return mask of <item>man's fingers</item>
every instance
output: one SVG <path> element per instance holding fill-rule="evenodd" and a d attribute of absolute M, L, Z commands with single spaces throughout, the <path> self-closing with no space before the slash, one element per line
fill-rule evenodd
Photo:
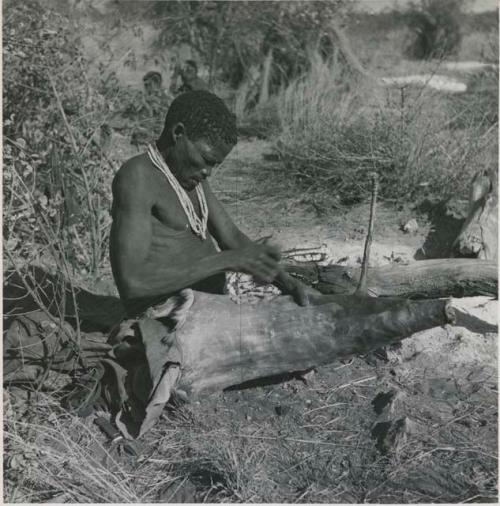
<path fill-rule="evenodd" d="M 278 261 L 281 259 L 281 252 L 279 248 L 275 246 L 267 244 L 262 246 L 266 253 L 271 257 Z"/>
<path fill-rule="evenodd" d="M 275 259 L 265 255 L 261 256 L 263 257 L 259 257 L 259 263 L 266 267 L 267 269 L 278 270 L 279 270 L 279 265 Z"/>
<path fill-rule="evenodd" d="M 254 269 L 252 269 L 252 273 L 255 278 L 260 281 L 268 283 L 272 282 L 275 278 L 279 271 L 278 267 L 269 267 L 262 265 L 256 265 Z"/>
<path fill-rule="evenodd" d="M 309 300 L 307 292 L 305 291 L 303 287 L 299 286 L 295 291 L 294 296 L 295 302 L 301 306 L 305 306 L 309 305 Z"/>

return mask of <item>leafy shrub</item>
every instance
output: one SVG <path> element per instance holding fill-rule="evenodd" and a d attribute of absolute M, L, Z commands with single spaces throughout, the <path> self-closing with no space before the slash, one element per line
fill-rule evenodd
<path fill-rule="evenodd" d="M 403 16 L 404 21 L 413 34 L 413 40 L 407 49 L 407 55 L 417 59 L 440 58 L 456 53 L 460 46 L 461 38 L 459 19 L 461 0 L 424 0 L 419 4 L 414 4 Z"/>
<path fill-rule="evenodd" d="M 210 1 L 198 2 L 187 2 L 178 0 L 167 2 L 155 1 L 149 3 L 144 15 L 156 21 L 160 31 L 156 46 L 164 48 L 187 43 L 207 69 L 211 80 L 216 76 L 236 89 L 251 76 L 251 69 L 261 66 L 268 52 L 272 49 L 273 59 L 270 83 L 271 93 L 277 91 L 282 84 L 306 71 L 309 63 L 308 52 L 320 45 L 326 58 L 333 50 L 324 39 L 324 31 L 330 20 L 344 11 L 345 0 L 317 1 L 283 1 L 277 2 L 255 1 L 225 2 Z"/>
<path fill-rule="evenodd" d="M 450 117 L 442 97 L 423 90 L 388 90 L 366 81 L 341 88 L 335 84 L 336 71 L 323 63 L 312 70 L 309 76 L 293 83 L 282 95 L 279 109 L 282 131 L 277 145 L 289 176 L 294 177 L 301 190 L 313 195 L 328 195 L 330 203 L 352 204 L 365 198 L 369 189 L 367 173 L 374 170 L 380 174 L 380 198 L 393 201 L 418 201 L 426 198 L 441 199 L 456 195 L 466 196 L 471 173 L 496 159 L 484 157 L 484 149 L 495 145 L 496 129 L 472 128 L 465 130 L 455 130 L 450 127 Z"/>
<path fill-rule="evenodd" d="M 80 52 L 75 28 L 67 18 L 49 9 L 41 9 L 37 1 L 7 3 L 4 12 L 3 49 L 5 74 L 4 85 L 4 236 L 10 257 L 25 262 L 39 260 L 38 255 L 63 253 L 74 269 L 82 273 L 97 276 L 100 266 L 107 258 L 107 232 L 110 222 L 110 184 L 114 168 L 104 155 L 101 143 L 104 125 L 113 105 L 87 80 L 84 57 Z"/>

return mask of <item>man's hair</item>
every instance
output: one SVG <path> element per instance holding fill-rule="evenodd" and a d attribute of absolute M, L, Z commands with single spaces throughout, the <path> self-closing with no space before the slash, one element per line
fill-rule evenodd
<path fill-rule="evenodd" d="M 192 141 L 204 138 L 216 145 L 222 142 L 233 145 L 237 143 L 236 117 L 228 109 L 223 101 L 214 94 L 204 90 L 184 92 L 173 100 L 167 113 L 163 131 L 157 143 L 160 149 L 167 147 L 171 142 L 170 137 L 172 128 L 178 123 L 183 123 L 186 135 Z"/>
<path fill-rule="evenodd" d="M 193 68 L 196 72 L 197 74 L 198 69 L 196 61 L 190 59 L 185 61 L 185 64 Z"/>
<path fill-rule="evenodd" d="M 160 72 L 156 71 L 148 71 L 143 77 L 143 82 L 145 83 L 149 81 L 155 80 L 159 82 L 161 85 L 162 80 L 162 76 Z"/>

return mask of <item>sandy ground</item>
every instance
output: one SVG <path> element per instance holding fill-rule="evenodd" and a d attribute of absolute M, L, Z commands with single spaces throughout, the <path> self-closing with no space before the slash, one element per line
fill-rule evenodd
<path fill-rule="evenodd" d="M 272 240 L 284 250 L 295 248 L 315 248 L 327 254 L 324 263 L 353 265 L 361 263 L 369 212 L 368 203 L 345 212 L 333 210 L 332 216 L 318 216 L 295 199 L 272 197 L 273 189 L 267 188 L 264 192 L 251 194 L 258 170 L 263 170 L 263 154 L 271 152 L 273 147 L 266 142 L 242 141 L 232 154 L 227 163 L 214 178 L 213 186 L 223 201 L 228 189 L 240 194 L 250 193 L 246 199 L 239 201 L 227 200 L 225 204 L 239 225 L 253 237 L 272 236 Z M 452 300 L 458 316 L 456 324 L 419 333 L 403 341 L 401 345 L 387 351 L 385 359 L 394 365 L 393 376 L 404 383 L 404 378 L 420 378 L 421 394 L 442 407 L 440 399 L 445 398 L 448 406 L 458 402 L 461 395 L 476 389 L 476 394 L 496 405 L 498 301 L 484 297 L 470 297 Z M 402 225 L 416 216 L 406 209 L 399 212 L 380 206 L 377 212 L 370 264 L 379 266 L 390 263 L 413 263 L 433 226 L 423 217 L 418 215 L 419 227 L 414 234 L 403 233 Z"/>
<path fill-rule="evenodd" d="M 357 265 L 361 263 L 369 212 L 368 203 L 346 212 L 334 211 L 331 216 L 318 216 L 293 199 L 272 199 L 272 193 L 255 194 L 242 201 L 225 202 L 237 223 L 253 237 L 272 236 L 271 240 L 285 250 L 296 248 L 314 248 L 326 254 L 325 264 Z M 483 297 L 469 297 L 452 301 L 457 311 L 457 324 L 443 329 L 434 329 L 417 334 L 403 341 L 402 347 L 390 353 L 390 359 L 395 360 L 403 375 L 408 368 L 422 375 L 441 376 L 451 382 L 464 381 L 472 375 L 483 378 L 492 385 L 496 384 L 497 364 L 497 329 L 498 301 Z M 399 212 L 379 206 L 375 224 L 370 265 L 377 266 L 392 263 L 410 263 L 418 261 L 418 251 L 423 247 L 432 225 L 419 215 L 419 228 L 414 234 L 407 234 L 402 229 L 402 225 L 414 216 L 407 210 Z M 252 189 L 257 171 L 262 170 L 263 159 L 262 155 L 273 150 L 269 143 L 257 141 L 242 141 L 231 154 L 227 163 L 214 178 L 213 186 L 223 201 L 225 191 L 232 188 L 235 193 L 244 193 L 244 189 Z"/>

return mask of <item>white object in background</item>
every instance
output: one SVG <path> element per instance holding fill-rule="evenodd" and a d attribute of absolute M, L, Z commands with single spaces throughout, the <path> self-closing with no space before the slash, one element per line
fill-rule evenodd
<path fill-rule="evenodd" d="M 498 64 L 481 62 L 475 61 L 463 61 L 461 62 L 446 62 L 442 63 L 443 68 L 454 71 L 463 72 L 472 72 L 479 71 L 485 69 L 498 69 Z"/>
<path fill-rule="evenodd" d="M 415 75 L 395 77 L 384 77 L 379 80 L 384 84 L 390 86 L 403 86 L 412 84 L 426 86 L 441 91 L 453 93 L 464 93 L 467 89 L 467 84 L 450 77 L 441 75 L 421 74 L 419 75 Z"/>

